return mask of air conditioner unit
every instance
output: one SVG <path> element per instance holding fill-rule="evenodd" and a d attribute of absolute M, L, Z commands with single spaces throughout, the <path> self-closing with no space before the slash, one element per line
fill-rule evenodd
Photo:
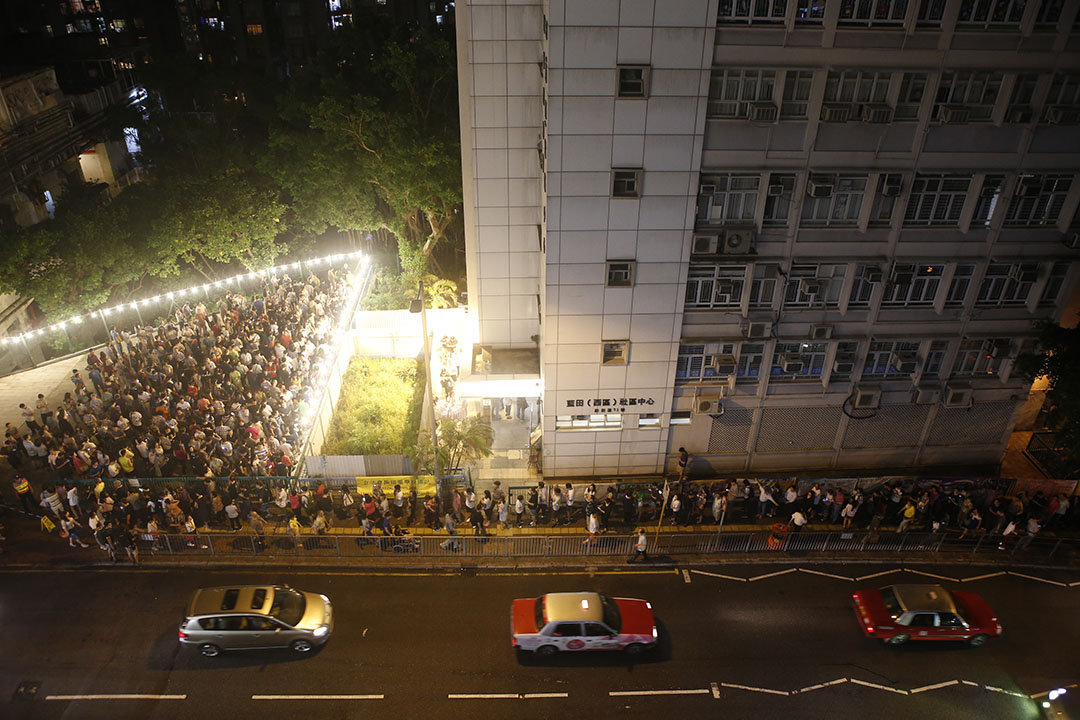
<path fill-rule="evenodd" d="M 851 111 L 851 106 L 846 104 L 825 104 L 822 109 L 821 116 L 821 120 L 825 122 L 839 123 L 846 122 L 850 119 Z"/>
<path fill-rule="evenodd" d="M 893 110 L 889 105 L 881 103 L 871 103 L 862 105 L 860 110 L 861 120 L 868 123 L 887 123 L 891 122 L 893 115 Z"/>
<path fill-rule="evenodd" d="M 749 322 L 745 327 L 745 337 L 750 338 L 768 338 L 771 336 L 772 324 L 769 322 Z"/>
<path fill-rule="evenodd" d="M 1065 246 L 1071 249 L 1080 249 L 1080 232 L 1071 232 L 1063 235 L 1062 242 Z"/>
<path fill-rule="evenodd" d="M 692 254 L 705 255 L 716 255 L 720 237 L 716 235 L 693 235 Z"/>
<path fill-rule="evenodd" d="M 814 340 L 822 340 L 832 338 L 833 326 L 829 325 L 812 325 L 810 328 L 810 338 Z"/>
<path fill-rule="evenodd" d="M 898 373 L 910 375 L 916 372 L 918 365 L 918 358 L 915 352 L 899 352 L 891 354 L 891 365 Z"/>
<path fill-rule="evenodd" d="M 801 293 L 815 298 L 823 292 L 823 283 L 817 279 L 805 278 L 801 278 L 799 281 L 799 289 Z"/>
<path fill-rule="evenodd" d="M 934 404 L 940 401 L 941 395 L 941 389 L 937 386 L 918 386 L 912 390 L 912 403 L 917 404 Z"/>
<path fill-rule="evenodd" d="M 775 122 L 778 118 L 778 108 L 775 104 L 766 102 L 754 102 L 749 104 L 748 117 L 749 121 L 770 123 Z"/>
<path fill-rule="evenodd" d="M 900 195 L 903 185 L 903 177 L 899 174 L 888 174 L 883 176 L 882 181 L 882 195 L 888 197 L 896 197 Z"/>
<path fill-rule="evenodd" d="M 694 410 L 694 414 L 699 415 L 718 415 L 723 414 L 723 404 L 721 398 L 712 398 L 700 397 L 695 400 Z"/>
<path fill-rule="evenodd" d="M 1028 264 L 1015 265 L 1010 269 L 1009 278 L 1017 282 L 1033 282 L 1037 280 L 1038 276 L 1038 271 L 1037 266 Z"/>
<path fill-rule="evenodd" d="M 1053 105 L 1048 107 L 1047 112 L 1047 121 L 1051 124 L 1077 124 L 1080 120 L 1080 107 L 1064 105 Z"/>
<path fill-rule="evenodd" d="M 970 386 L 957 384 L 955 385 L 950 384 L 945 391 L 943 401 L 943 405 L 947 407 L 970 407 L 973 403 L 973 391 Z"/>
<path fill-rule="evenodd" d="M 807 195 L 814 198 L 826 198 L 831 197 L 834 187 L 832 182 L 832 178 L 811 178 L 807 184 Z"/>
<path fill-rule="evenodd" d="M 725 254 L 748 254 L 751 252 L 754 236 L 754 230 L 751 228 L 726 229 L 721 236 L 721 242 L 718 246 L 718 251 Z"/>
<path fill-rule="evenodd" d="M 716 186 L 711 184 L 707 184 L 705 185 L 701 185 L 699 191 L 699 195 L 708 196 L 714 195 L 716 192 Z"/>
<path fill-rule="evenodd" d="M 880 405 L 881 395 L 881 389 L 874 387 L 860 387 L 856 389 L 853 406 L 857 409 L 871 409 L 876 408 Z"/>
<path fill-rule="evenodd" d="M 937 108 L 937 119 L 943 123 L 952 124 L 962 124 L 968 122 L 970 114 L 968 108 L 960 105 L 939 105 Z"/>
<path fill-rule="evenodd" d="M 718 295 L 732 295 L 735 291 L 735 283 L 728 281 L 720 281 L 716 283 L 715 292 Z"/>
<path fill-rule="evenodd" d="M 804 359 L 799 355 L 792 353 L 787 353 L 782 355 L 780 364 L 782 369 L 786 373 L 798 373 L 802 371 L 805 363 Z"/>
<path fill-rule="evenodd" d="M 914 277 L 914 269 L 909 265 L 904 265 L 894 266 L 890 275 L 890 282 L 896 285 L 900 285 L 904 286 L 912 284 Z"/>
<path fill-rule="evenodd" d="M 768 196 L 775 197 L 781 196 L 785 193 L 785 188 L 783 184 L 769 184 L 767 190 Z"/>
<path fill-rule="evenodd" d="M 987 351 L 990 356 L 996 358 L 1000 356 L 1004 356 L 1007 357 L 1010 353 L 1013 344 L 1007 339 L 997 339 L 989 341 Z"/>
<path fill-rule="evenodd" d="M 832 372 L 836 374 L 850 374 L 854 369 L 854 356 L 848 353 L 838 353 L 834 361 Z"/>
<path fill-rule="evenodd" d="M 1033 117 L 1033 112 L 1031 106 L 1025 105 L 1014 105 L 1007 109 L 1005 121 L 1012 124 L 1025 124 L 1030 122 Z"/>
<path fill-rule="evenodd" d="M 883 272 L 878 266 L 865 266 L 862 270 L 862 279 L 871 283 L 880 283 L 883 278 Z"/>
<path fill-rule="evenodd" d="M 710 365 L 710 369 L 718 375 L 722 375 L 729 376 L 735 374 L 736 364 L 736 357 L 731 354 L 719 354 L 713 356 Z"/>

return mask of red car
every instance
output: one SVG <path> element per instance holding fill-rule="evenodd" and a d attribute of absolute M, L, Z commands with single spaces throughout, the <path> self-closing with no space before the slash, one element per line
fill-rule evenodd
<path fill-rule="evenodd" d="M 617 598 L 594 592 L 551 593 L 535 598 L 515 599 L 512 604 L 511 621 L 512 643 L 515 648 L 549 656 L 562 651 L 601 650 L 621 650 L 629 654 L 636 654 L 656 644 L 658 635 L 651 604 L 640 599 Z"/>
<path fill-rule="evenodd" d="M 853 596 L 853 604 L 857 618 L 865 634 L 891 645 L 900 645 L 912 640 L 963 640 L 973 647 L 982 646 L 989 637 L 1000 636 L 1003 631 L 997 617 L 987 603 L 979 596 L 973 593 L 947 590 L 939 585 L 925 584 L 887 586 L 880 589 L 866 589 L 857 591 Z"/>

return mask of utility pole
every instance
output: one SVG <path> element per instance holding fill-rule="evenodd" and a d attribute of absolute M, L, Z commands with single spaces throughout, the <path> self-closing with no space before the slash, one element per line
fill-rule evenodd
<path fill-rule="evenodd" d="M 421 314 L 424 349 L 426 384 L 426 408 L 428 417 L 429 433 L 431 438 L 433 450 L 433 471 L 435 476 L 436 490 L 440 497 L 440 503 L 445 507 L 447 500 L 445 490 L 442 485 L 442 481 L 438 450 L 437 428 L 434 407 L 431 357 L 431 353 L 426 316 L 426 303 L 424 299 L 424 286 L 422 280 L 419 285 L 418 296 L 410 304 L 409 309 L 411 313 L 417 313 Z"/>

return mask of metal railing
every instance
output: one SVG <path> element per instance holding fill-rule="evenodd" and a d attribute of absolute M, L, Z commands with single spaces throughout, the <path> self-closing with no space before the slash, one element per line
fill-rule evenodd
<path fill-rule="evenodd" d="M 412 556 L 431 558 L 463 557 L 497 559 L 548 557 L 604 557 L 631 556 L 637 536 L 625 535 L 602 535 L 591 539 L 578 535 L 538 536 L 476 536 L 472 535 L 376 536 L 336 534 L 316 535 L 197 533 L 181 534 L 140 535 L 139 540 L 141 551 L 186 556 L 243 556 L 353 558 Z M 990 555 L 1000 558 L 1051 559 L 1064 562 L 1080 560 L 1080 541 L 1051 537 L 1009 539 L 1000 551 L 1001 536 L 984 533 L 965 537 L 931 532 L 806 532 L 781 535 L 765 530 L 757 532 L 705 533 L 664 533 L 649 539 L 648 554 L 655 556 L 746 554 L 798 557 L 817 554 L 865 555 L 870 558 L 907 553 Z"/>

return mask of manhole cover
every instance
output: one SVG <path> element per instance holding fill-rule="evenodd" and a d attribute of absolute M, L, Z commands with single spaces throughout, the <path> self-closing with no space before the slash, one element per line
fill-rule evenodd
<path fill-rule="evenodd" d="M 12 700 L 32 700 L 36 698 L 41 682 L 39 681 L 25 681 L 18 684 Z"/>

